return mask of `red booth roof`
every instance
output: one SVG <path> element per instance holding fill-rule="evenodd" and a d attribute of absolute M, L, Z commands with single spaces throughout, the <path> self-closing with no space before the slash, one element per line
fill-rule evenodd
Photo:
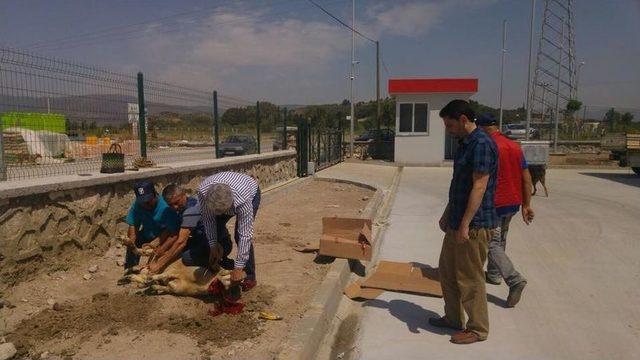
<path fill-rule="evenodd" d="M 475 93 L 478 89 L 478 78 L 442 78 L 440 79 L 389 79 L 388 84 L 388 93 L 393 94 L 422 93 Z"/>

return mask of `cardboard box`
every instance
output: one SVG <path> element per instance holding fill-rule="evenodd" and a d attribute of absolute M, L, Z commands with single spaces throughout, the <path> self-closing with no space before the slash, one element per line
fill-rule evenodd
<path fill-rule="evenodd" d="M 362 283 L 361 287 L 413 293 L 441 297 L 443 296 L 439 279 L 438 269 L 417 263 L 402 263 L 381 260 L 372 275 Z"/>
<path fill-rule="evenodd" d="M 347 286 L 344 291 L 344 294 L 351 299 L 367 299 L 369 300 L 374 299 L 381 295 L 385 290 L 381 289 L 371 288 L 364 288 L 359 280 L 356 279 L 355 281 Z"/>
<path fill-rule="evenodd" d="M 320 241 L 319 254 L 341 258 L 354 259 L 370 261 L 372 256 L 371 235 L 371 220 L 367 219 L 356 219 L 332 217 L 322 218 L 323 224 L 323 231 Z"/>

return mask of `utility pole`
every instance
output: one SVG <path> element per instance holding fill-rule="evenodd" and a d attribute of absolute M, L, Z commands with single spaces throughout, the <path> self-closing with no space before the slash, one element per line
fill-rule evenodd
<path fill-rule="evenodd" d="M 501 65 L 500 89 L 499 92 L 499 128 L 502 132 L 503 124 L 503 84 L 505 63 L 506 53 L 506 27 L 507 21 L 503 20 L 502 36 Z"/>
<path fill-rule="evenodd" d="M 376 98 L 377 105 L 376 122 L 376 128 L 379 136 L 380 135 L 381 125 L 381 114 L 380 91 L 380 62 L 379 45 L 379 41 L 376 41 Z"/>
<path fill-rule="evenodd" d="M 526 130 L 525 139 L 529 140 L 530 131 L 531 113 L 531 103 L 532 101 L 530 93 L 532 86 L 531 82 L 532 74 L 532 62 L 533 40 L 534 34 L 535 12 L 535 0 L 531 0 L 530 32 L 529 52 L 528 61 L 528 75 L 526 95 Z"/>
<path fill-rule="evenodd" d="M 554 131 L 554 153 L 557 153 L 558 149 L 558 135 L 559 121 L 559 117 L 560 111 L 559 113 L 560 79 L 560 75 L 562 67 L 562 60 L 564 49 L 564 39 L 565 29 L 564 18 L 562 18 L 561 40 L 560 43 L 560 57 L 558 63 L 557 77 L 556 90 L 555 118 Z"/>
<path fill-rule="evenodd" d="M 355 68 L 355 33 L 353 29 L 355 29 L 355 0 L 352 0 L 352 35 L 351 67 L 350 84 L 351 84 L 350 91 L 350 153 L 350 157 L 353 158 L 354 152 L 354 120 L 355 116 L 354 105 L 354 90 Z"/>

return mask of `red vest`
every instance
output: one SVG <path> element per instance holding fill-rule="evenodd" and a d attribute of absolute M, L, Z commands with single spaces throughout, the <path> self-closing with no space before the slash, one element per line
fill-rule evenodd
<path fill-rule="evenodd" d="M 498 151 L 499 159 L 497 180 L 495 196 L 495 207 L 513 206 L 522 204 L 522 176 L 524 159 L 522 151 L 519 144 L 497 131 L 490 135 L 496 144 Z"/>

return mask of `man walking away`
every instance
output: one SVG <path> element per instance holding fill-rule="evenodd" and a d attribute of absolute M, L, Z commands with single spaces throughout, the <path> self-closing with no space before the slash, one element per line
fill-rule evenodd
<path fill-rule="evenodd" d="M 526 279 L 517 271 L 506 253 L 506 245 L 507 235 L 512 217 L 519 211 L 522 204 L 522 217 L 527 226 L 534 219 L 534 212 L 530 206 L 532 181 L 524 155 L 519 145 L 502 134 L 497 127 L 495 118 L 489 114 L 481 114 L 477 120 L 477 125 L 493 139 L 498 150 L 499 162 L 495 201 L 496 212 L 498 217 L 498 224 L 489 243 L 489 249 L 486 282 L 495 285 L 500 285 L 502 276 L 509 287 L 509 294 L 507 300 L 507 307 L 514 307 L 520 300 L 523 290 L 527 283 Z"/>
<path fill-rule="evenodd" d="M 260 204 L 261 193 L 257 181 L 248 175 L 232 172 L 220 172 L 203 180 L 198 190 L 198 198 L 201 208 L 203 225 L 210 248 L 210 265 L 215 266 L 219 261 L 223 268 L 225 263 L 230 261 L 227 257 L 231 251 L 232 246 L 229 232 L 226 227 L 226 223 L 234 216 L 236 217 L 235 234 L 234 238 L 237 245 L 237 254 L 231 274 L 231 282 L 240 282 L 243 291 L 247 291 L 256 286 L 255 260 L 253 244 L 254 220 Z M 222 246 L 223 254 L 219 252 L 218 242 Z"/>
<path fill-rule="evenodd" d="M 432 326 L 445 327 L 462 330 L 451 336 L 451 342 L 458 344 L 469 344 L 487 339 L 489 324 L 485 284 L 484 265 L 487 256 L 488 244 L 492 231 L 497 226 L 497 218 L 494 205 L 494 197 L 497 169 L 497 151 L 494 143 L 489 136 L 476 127 L 475 115 L 468 102 L 461 100 L 453 100 L 439 111 L 448 132 L 459 139 L 460 145 L 455 155 L 453 176 L 450 187 L 448 204 L 439 222 L 439 226 L 446 234 L 444 239 L 439 262 L 440 279 L 445 305 L 445 315 L 440 318 L 430 318 L 429 322 Z M 464 331 L 464 311 L 469 317 Z"/>
<path fill-rule="evenodd" d="M 128 240 L 126 244 L 127 248 L 124 267 L 127 269 L 139 264 L 140 258 L 135 248 L 141 248 L 144 244 L 155 243 L 161 246 L 167 238 L 176 234 L 178 230 L 179 220 L 176 212 L 167 205 L 163 198 L 158 196 L 153 182 L 149 180 L 143 180 L 134 185 L 134 191 L 136 198 L 130 209 L 126 218 L 126 222 L 129 226 L 128 233 Z"/>

